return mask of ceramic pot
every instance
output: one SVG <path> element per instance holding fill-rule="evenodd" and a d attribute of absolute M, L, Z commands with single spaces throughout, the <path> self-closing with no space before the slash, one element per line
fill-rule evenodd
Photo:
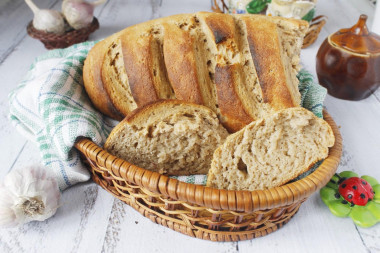
<path fill-rule="evenodd" d="M 322 44 L 317 54 L 316 70 L 320 84 L 327 88 L 329 94 L 335 97 L 348 100 L 360 100 L 366 98 L 380 86 L 380 36 L 369 31 L 366 25 L 367 15 L 361 15 L 358 22 L 352 28 L 342 29 L 335 33 L 330 35 Z"/>

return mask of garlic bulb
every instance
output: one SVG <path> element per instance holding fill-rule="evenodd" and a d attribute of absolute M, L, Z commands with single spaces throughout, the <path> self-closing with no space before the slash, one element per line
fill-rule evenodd
<path fill-rule="evenodd" d="M 56 211 L 59 206 L 60 193 L 56 179 L 50 175 L 48 173 L 43 167 L 37 165 L 18 170 L 13 170 L 6 176 L 2 185 L 0 185 L 0 227 L 10 227 L 20 225 L 34 220 L 41 221 L 45 220 L 55 214 Z"/>
<path fill-rule="evenodd" d="M 86 27 L 91 24 L 91 23 L 93 19 L 93 14 L 95 6 L 102 4 L 107 0 L 100 0 L 90 3 L 92 2 L 86 2 L 82 0 L 64 0 L 62 4 L 62 12 L 66 19 L 69 24 L 75 29 L 80 29 Z"/>
<path fill-rule="evenodd" d="M 35 28 L 42 31 L 47 32 L 58 34 L 62 34 L 65 32 L 64 23 L 64 19 L 61 13 L 55 10 L 40 9 L 31 1 L 33 0 L 25 0 L 25 1 L 34 13 L 33 24 L 34 28 Z"/>

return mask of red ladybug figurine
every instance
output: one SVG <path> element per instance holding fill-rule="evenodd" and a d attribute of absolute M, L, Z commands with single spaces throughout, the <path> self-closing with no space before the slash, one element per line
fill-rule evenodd
<path fill-rule="evenodd" d="M 357 205 L 364 206 L 368 203 L 367 202 L 372 200 L 374 195 L 374 192 L 370 184 L 365 180 L 361 178 L 357 177 L 352 177 L 342 181 L 339 185 L 339 192 L 340 194 L 346 201 L 351 203 L 351 205 Z"/>

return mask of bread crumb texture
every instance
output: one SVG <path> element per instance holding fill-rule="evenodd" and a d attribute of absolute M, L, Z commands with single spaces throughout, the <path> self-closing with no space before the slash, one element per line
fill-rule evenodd
<path fill-rule="evenodd" d="M 215 113 L 207 107 L 181 101 L 169 100 L 165 100 L 148 105 L 140 108 L 120 123 L 111 133 L 105 144 L 105 149 L 112 154 L 142 168 L 158 172 L 163 174 L 176 175 L 207 174 L 209 169 L 213 154 L 216 148 L 223 143 L 228 134 L 226 130 L 222 127 Z"/>
<path fill-rule="evenodd" d="M 327 157 L 329 149 L 328 148 L 334 145 L 335 139 L 331 127 L 322 119 L 318 118 L 311 112 L 303 108 L 288 108 L 280 111 L 266 118 L 253 122 L 241 130 L 231 135 L 226 139 L 225 143 L 216 150 L 213 157 L 211 168 L 208 175 L 207 186 L 221 189 L 238 190 L 262 190 L 282 185 L 306 171 L 316 162 Z"/>

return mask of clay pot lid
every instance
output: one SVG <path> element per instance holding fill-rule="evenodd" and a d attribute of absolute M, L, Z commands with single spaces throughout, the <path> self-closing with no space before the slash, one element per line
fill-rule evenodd
<path fill-rule="evenodd" d="M 329 39 L 332 44 L 337 47 L 340 47 L 347 50 L 357 54 L 366 54 L 364 55 L 380 54 L 380 36 L 376 34 L 369 31 L 366 25 L 367 15 L 361 15 L 358 21 L 355 25 L 350 28 L 341 29 L 337 32 L 331 35 L 330 35 Z"/>

